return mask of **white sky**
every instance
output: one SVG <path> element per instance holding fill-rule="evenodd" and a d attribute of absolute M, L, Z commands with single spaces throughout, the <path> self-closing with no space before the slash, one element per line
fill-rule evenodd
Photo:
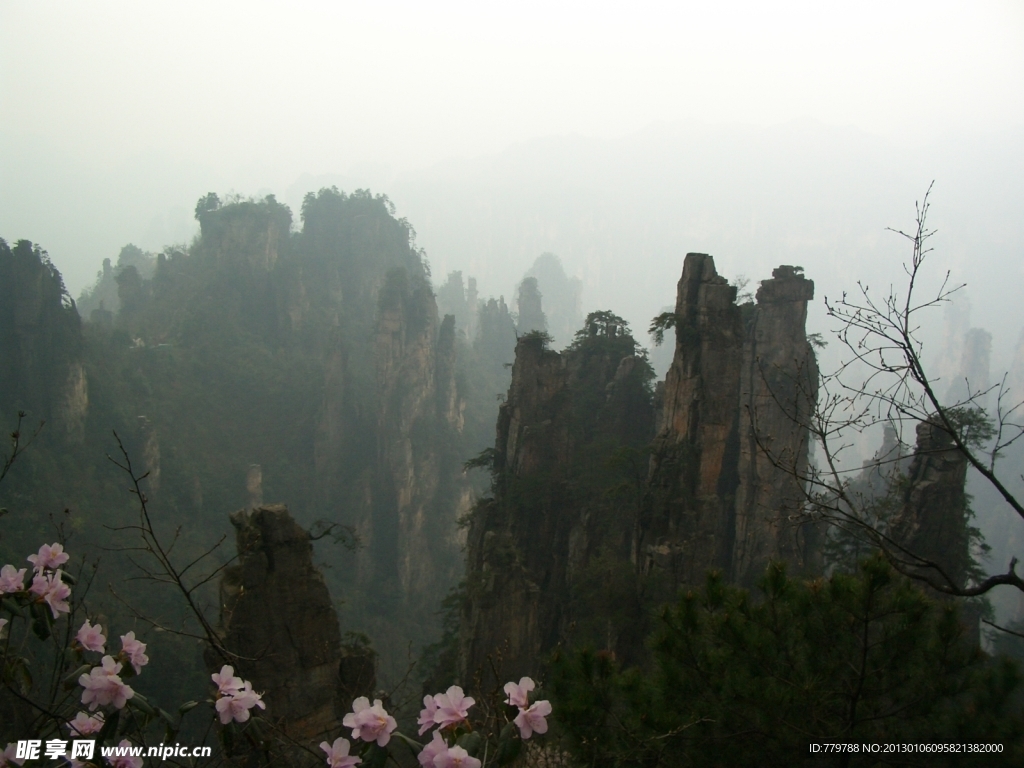
<path fill-rule="evenodd" d="M 803 116 L 880 133 L 910 133 L 959 128 L 1000 128 L 1024 122 L 1024 4 L 968 2 L 649 3 L 255 2 L 6 2 L 0 3 L 0 95 L 7 137 L 31 135 L 68 154 L 95 164 L 116 163 L 134 154 L 155 152 L 238 176 L 238 184 L 292 181 L 297 172 L 339 171 L 368 160 L 406 167 L 499 150 L 512 142 L 548 134 L 620 135 L 656 122 L 698 117 L 709 122 L 776 123 Z"/>

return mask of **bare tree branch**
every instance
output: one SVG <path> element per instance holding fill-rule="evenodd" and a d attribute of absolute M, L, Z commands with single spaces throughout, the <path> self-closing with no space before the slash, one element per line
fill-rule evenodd
<path fill-rule="evenodd" d="M 861 282 L 855 295 L 843 293 L 838 300 L 825 299 L 826 314 L 840 324 L 834 333 L 848 356 L 832 373 L 819 376 L 815 409 L 808 419 L 801 418 L 797 408 L 789 409 L 773 394 L 774 403 L 807 432 L 818 447 L 819 465 L 801 470 L 791 456 L 778 455 L 757 428 L 757 412 L 750 413 L 758 448 L 777 469 L 797 475 L 804 493 L 804 518 L 822 520 L 838 531 L 884 553 L 894 568 L 944 594 L 973 598 L 1004 584 L 1024 592 L 1024 582 L 1016 573 L 1016 557 L 1005 572 L 962 583 L 933 559 L 908 549 L 871 509 L 882 502 L 895 506 L 894 487 L 886 489 L 889 499 L 865 498 L 852 482 L 870 469 L 895 483 L 902 462 L 909 460 L 901 448 L 891 456 L 877 456 L 869 465 L 845 467 L 841 459 L 853 445 L 849 437 L 885 424 L 895 432 L 898 446 L 909 445 L 903 438 L 905 429 L 927 421 L 949 438 L 951 444 L 1023 520 L 1024 507 L 997 474 L 997 462 L 1005 450 L 1024 437 L 1024 402 L 1011 404 L 1005 374 L 998 385 L 979 389 L 964 379 L 966 395 L 951 403 L 943 403 L 922 360 L 919 313 L 945 304 L 965 286 L 952 284 L 948 271 L 935 291 L 921 298 L 924 264 L 932 250 L 927 242 L 936 231 L 927 226 L 932 184 L 917 205 L 915 228 L 910 231 L 890 229 L 913 244 L 909 261 L 902 266 L 908 281 L 902 291 L 891 285 L 881 297 Z M 993 419 L 989 423 L 982 402 L 994 392 L 996 399 Z M 814 400 L 811 392 L 800 393 Z"/>

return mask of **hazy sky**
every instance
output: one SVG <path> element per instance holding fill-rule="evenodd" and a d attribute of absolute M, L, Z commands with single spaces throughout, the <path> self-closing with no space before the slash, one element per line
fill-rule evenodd
<path fill-rule="evenodd" d="M 406 166 L 493 151 L 524 138 L 571 132 L 610 137 L 658 122 L 697 117 L 707 121 L 767 124 L 804 116 L 883 133 L 971 127 L 1001 128 L 1024 121 L 1024 4 L 969 2 L 736 3 L 232 2 L 5 2 L 0 3 L 0 61 L 6 134 L 37 136 L 59 150 L 96 164 L 115 163 L 138 153 L 157 152 L 238 175 L 240 184 L 370 161 Z"/>
<path fill-rule="evenodd" d="M 47 247 L 75 295 L 93 276 L 100 260 L 131 240 L 151 247 L 190 235 L 193 202 L 206 191 L 281 192 L 303 175 L 345 174 L 386 192 L 390 178 L 457 158 L 475 158 L 538 137 L 570 135 L 608 140 L 676 120 L 766 126 L 805 117 L 902 141 L 927 142 L 957 132 L 996 133 L 1024 125 L 1024 4 L 969 2 L 648 3 L 320 2 L 0 2 L 0 237 L 35 239 Z M 413 221 L 428 242 L 430 223 Z"/>

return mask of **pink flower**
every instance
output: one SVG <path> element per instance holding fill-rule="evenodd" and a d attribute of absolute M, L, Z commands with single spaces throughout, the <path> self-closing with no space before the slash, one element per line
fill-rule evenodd
<path fill-rule="evenodd" d="M 102 632 L 102 627 L 99 625 L 92 626 L 87 619 L 77 633 L 76 638 L 85 650 L 96 652 L 104 653 L 106 638 Z"/>
<path fill-rule="evenodd" d="M 108 757 L 107 758 L 111 768 L 143 768 L 143 761 L 141 757 L 136 757 L 125 755 L 120 756 Z M 127 740 L 122 740 L 118 746 L 126 750 L 131 749 L 133 745 Z"/>
<path fill-rule="evenodd" d="M 518 685 L 511 681 L 504 686 L 504 690 L 508 697 L 507 702 L 512 705 L 521 708 L 526 708 L 529 706 L 528 697 L 529 692 L 534 690 L 535 684 L 531 678 L 527 677 L 522 677 Z"/>
<path fill-rule="evenodd" d="M 434 717 L 438 707 L 436 697 L 427 695 L 423 698 L 424 708 L 420 713 L 417 723 L 421 726 L 418 733 L 422 736 L 425 732 L 435 725 Z"/>
<path fill-rule="evenodd" d="M 63 547 L 59 542 L 52 545 L 42 545 L 39 550 L 37 555 L 31 555 L 26 558 L 31 563 L 32 563 L 36 572 L 40 573 L 46 569 L 57 570 L 59 566 L 65 563 L 69 560 L 69 555 L 63 552 Z"/>
<path fill-rule="evenodd" d="M 465 749 L 457 746 L 454 746 L 439 754 L 434 759 L 434 768 L 480 768 L 481 764 L 480 760 L 473 757 L 469 756 Z"/>
<path fill-rule="evenodd" d="M 251 683 L 244 680 L 242 689 L 233 694 L 234 699 L 243 703 L 247 709 L 251 709 L 257 706 L 261 709 L 265 710 L 266 706 L 262 699 L 262 695 L 253 691 Z"/>
<path fill-rule="evenodd" d="M 548 726 L 545 718 L 553 712 L 549 701 L 543 700 L 537 702 L 528 708 L 521 708 L 519 714 L 513 721 L 520 731 L 521 738 L 525 740 L 530 738 L 533 733 L 543 734 L 547 732 Z"/>
<path fill-rule="evenodd" d="M 250 710 L 256 706 L 262 709 L 267 708 L 260 695 L 254 692 L 250 682 L 245 681 L 242 689 L 234 691 L 229 695 L 217 699 L 215 706 L 222 724 L 226 724 L 232 720 L 239 722 L 247 722 L 250 718 Z"/>
<path fill-rule="evenodd" d="M 432 740 L 424 746 L 418 755 L 418 761 L 423 768 L 434 768 L 434 761 L 437 756 L 448 751 L 448 746 L 441 735 L 439 730 L 433 732 Z"/>
<path fill-rule="evenodd" d="M 349 756 L 350 744 L 348 740 L 341 737 L 338 737 L 331 746 L 325 741 L 320 743 L 320 748 L 326 752 L 327 756 L 327 763 L 330 768 L 349 768 L 361 762 L 361 758 L 357 756 Z"/>
<path fill-rule="evenodd" d="M 0 755 L 0 768 L 16 764 L 20 766 L 24 765 L 25 759 L 16 757 L 17 751 L 17 745 L 9 742 L 6 748 Z"/>
<path fill-rule="evenodd" d="M 141 673 L 141 668 L 149 663 L 149 657 L 144 654 L 147 644 L 141 642 L 136 640 L 134 630 L 121 637 L 122 645 L 122 652 L 126 654 L 136 674 Z"/>
<path fill-rule="evenodd" d="M 102 728 L 104 724 L 104 718 L 102 713 L 98 713 L 91 717 L 84 712 L 79 711 L 73 720 L 67 724 L 72 734 L 83 736 L 98 733 Z"/>
<path fill-rule="evenodd" d="M 102 658 L 100 667 L 93 668 L 90 673 L 81 675 L 78 682 L 84 689 L 82 696 L 82 703 L 89 706 L 90 711 L 95 711 L 98 706 L 103 706 L 112 703 L 118 709 L 124 708 L 127 700 L 134 696 L 134 691 L 122 681 L 118 674 L 122 668 L 121 664 L 115 662 L 111 656 L 107 655 Z"/>
<path fill-rule="evenodd" d="M 245 684 L 241 678 L 234 676 L 234 670 L 232 666 L 228 665 L 224 665 L 219 673 L 212 674 L 211 678 L 218 688 L 218 696 L 230 695 L 242 689 Z"/>
<path fill-rule="evenodd" d="M 59 618 L 60 613 L 67 613 L 71 610 L 67 600 L 71 593 L 70 587 L 61 580 L 61 572 L 59 570 L 46 575 L 39 573 L 34 576 L 29 592 L 38 596 L 49 605 L 55 619 Z"/>
<path fill-rule="evenodd" d="M 475 700 L 471 697 L 466 697 L 460 686 L 452 686 L 443 694 L 439 694 L 435 697 L 437 709 L 434 715 L 435 722 L 442 728 L 465 721 L 468 716 L 468 708 L 475 704 Z"/>
<path fill-rule="evenodd" d="M 386 745 L 390 739 L 390 734 L 398 727 L 395 719 L 386 712 L 380 699 L 376 699 L 371 707 L 367 697 L 359 697 L 353 703 L 353 711 L 344 716 L 343 725 L 353 729 L 353 738 L 360 739 L 367 742 L 376 741 L 378 745 L 382 747 Z"/>
<path fill-rule="evenodd" d="M 7 564 L 0 571 L 0 594 L 15 593 L 24 591 L 24 579 L 27 569 L 16 570 L 13 565 Z"/>

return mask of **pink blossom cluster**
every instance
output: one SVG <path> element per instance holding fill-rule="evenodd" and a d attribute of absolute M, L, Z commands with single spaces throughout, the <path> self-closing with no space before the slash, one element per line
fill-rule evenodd
<path fill-rule="evenodd" d="M 134 690 L 123 681 L 119 675 L 123 665 L 115 661 L 113 657 L 106 655 L 101 659 L 101 665 L 93 668 L 89 673 L 83 674 L 79 677 L 79 684 L 83 687 L 82 704 L 87 705 L 91 711 L 95 711 L 97 707 L 112 704 L 118 709 L 122 709 L 128 700 L 134 697 Z"/>
<path fill-rule="evenodd" d="M 217 688 L 215 707 L 221 723 L 226 725 L 233 720 L 237 722 L 247 722 L 250 718 L 250 710 L 256 707 L 264 710 L 266 706 L 262 699 L 262 695 L 253 691 L 251 683 L 235 676 L 233 667 L 225 664 L 219 672 L 210 676 Z"/>
<path fill-rule="evenodd" d="M 142 667 L 149 663 L 149 658 L 145 653 L 147 644 L 143 643 L 136 639 L 134 631 L 130 631 L 125 636 L 120 636 L 122 643 L 122 650 L 118 658 L 131 664 L 135 674 L 140 674 Z"/>
<path fill-rule="evenodd" d="M 146 644 L 136 639 L 134 630 L 121 637 L 122 649 L 116 656 L 104 655 L 99 666 L 94 667 L 90 672 L 79 676 L 79 683 L 83 688 L 82 703 L 94 711 L 99 707 L 112 704 L 118 709 L 123 708 L 128 700 L 135 696 L 133 689 L 123 681 L 120 674 L 126 663 L 131 663 L 133 673 L 138 675 L 150 659 L 145 654 Z M 105 653 L 107 639 L 100 624 L 92 625 L 87 618 L 76 634 L 75 641 L 80 650 L 99 653 Z M 76 723 L 86 727 L 91 727 L 83 718 L 102 724 L 102 717 L 97 721 L 90 719 L 83 713 L 79 713 L 79 717 L 68 725 L 80 735 L 87 732 L 79 730 Z"/>
<path fill-rule="evenodd" d="M 148 664 L 149 658 L 145 653 L 147 645 L 136 638 L 134 631 L 130 631 L 125 635 L 120 636 L 122 647 L 121 651 L 117 654 L 116 659 L 122 663 L 130 663 L 135 674 L 140 674 L 143 666 Z M 91 625 L 87 618 L 76 635 L 77 644 L 84 650 L 94 652 L 105 653 L 106 638 L 101 625 Z"/>
<path fill-rule="evenodd" d="M 103 629 L 101 625 L 91 625 L 87 618 L 76 635 L 76 641 L 84 650 L 101 653 L 105 653 L 105 649 L 106 637 L 103 633 Z"/>
<path fill-rule="evenodd" d="M 452 727 L 468 720 L 468 709 L 476 703 L 472 697 L 465 696 L 462 688 L 458 686 L 451 686 L 445 693 L 423 697 L 424 707 L 421 711 L 417 722 L 420 726 L 419 735 L 423 735 L 428 730 L 436 725 L 442 729 Z"/>
<path fill-rule="evenodd" d="M 71 592 L 70 586 L 63 581 L 60 566 L 69 561 L 69 555 L 63 551 L 63 546 L 59 543 L 41 545 L 37 554 L 28 556 L 27 560 L 33 565 L 33 577 L 31 585 L 26 589 L 25 584 L 26 568 L 17 569 L 11 564 L 4 565 L 0 572 L 0 595 L 26 593 L 33 596 L 36 602 L 45 603 L 49 606 L 54 619 L 71 610 L 68 602 Z"/>
<path fill-rule="evenodd" d="M 504 691 L 508 696 L 507 703 L 518 708 L 519 712 L 514 721 L 520 732 L 521 738 L 525 740 L 530 738 L 534 733 L 543 734 L 549 729 L 545 718 L 552 713 L 551 703 L 547 700 L 537 701 L 530 706 L 528 698 L 530 691 L 534 690 L 535 684 L 531 678 L 523 677 L 518 684 L 509 681 L 504 687 Z"/>
<path fill-rule="evenodd" d="M 480 760 L 471 756 L 461 746 L 449 746 L 442 734 L 444 729 L 452 729 L 468 721 L 468 709 L 475 704 L 474 699 L 466 696 L 460 686 L 452 686 L 443 694 L 423 697 L 424 707 L 421 711 L 418 720 L 420 736 L 434 726 L 438 726 L 432 736 L 432 740 L 425 745 L 417 757 L 422 768 L 480 768 Z M 522 739 L 528 739 L 535 733 L 544 734 L 548 727 L 545 719 L 551 712 L 551 704 L 545 700 L 529 705 L 528 696 L 535 686 L 533 679 L 523 677 L 518 684 L 511 682 L 503 688 L 509 697 L 508 703 L 518 707 L 520 711 L 514 722 L 518 728 Z"/>
<path fill-rule="evenodd" d="M 391 737 L 391 733 L 397 728 L 397 721 L 384 709 L 380 699 L 375 699 L 371 707 L 367 697 L 359 697 L 353 701 L 353 711 L 345 715 L 343 719 L 343 726 L 353 729 L 353 739 L 360 739 L 367 742 L 375 742 L 382 747 L 386 746 Z"/>

